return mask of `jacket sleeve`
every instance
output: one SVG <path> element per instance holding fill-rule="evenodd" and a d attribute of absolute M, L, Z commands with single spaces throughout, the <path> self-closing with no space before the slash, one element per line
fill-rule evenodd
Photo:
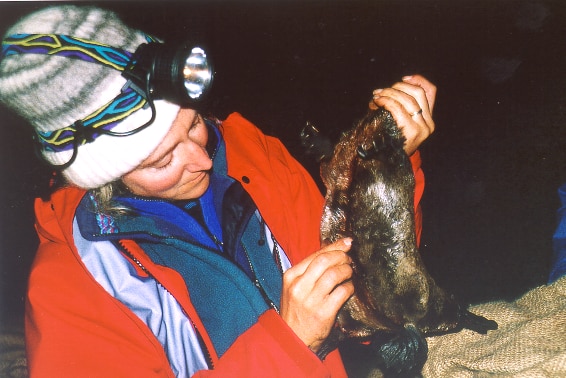
<path fill-rule="evenodd" d="M 246 376 L 279 377 L 322 377 L 347 377 L 339 352 L 335 351 L 328 355 L 324 362 L 320 361 L 294 333 L 274 310 L 269 310 L 261 316 L 257 323 L 239 337 L 236 341 L 218 361 L 213 370 L 199 371 L 194 377 L 242 377 Z"/>
<path fill-rule="evenodd" d="M 410 158 L 415 179 L 414 205 L 415 217 L 415 224 L 417 245 L 420 245 L 420 241 L 422 232 L 422 211 L 421 207 L 420 202 L 424 193 L 425 183 L 425 177 L 423 172 L 421 168 L 421 159 L 420 152 L 416 151 Z"/>

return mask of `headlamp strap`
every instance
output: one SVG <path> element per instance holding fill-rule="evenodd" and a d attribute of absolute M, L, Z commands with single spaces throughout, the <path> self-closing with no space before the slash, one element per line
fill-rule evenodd
<path fill-rule="evenodd" d="M 75 142 L 79 145 L 91 142 L 99 136 L 112 129 L 120 122 L 136 111 L 145 107 L 147 102 L 143 96 L 130 86 L 128 81 L 119 95 L 110 102 L 88 116 L 70 126 L 50 132 L 38 132 L 38 140 L 45 151 L 56 152 L 74 149 L 75 138 L 79 139 Z"/>
<path fill-rule="evenodd" d="M 34 54 L 53 55 L 76 59 L 108 66 L 119 71 L 124 71 L 131 62 L 133 54 L 127 51 L 104 44 L 80 38 L 65 35 L 49 34 L 15 34 L 7 37 L 2 41 L 2 58 L 17 54 Z M 129 80 L 118 96 L 93 113 L 69 126 L 50 132 L 38 132 L 38 141 L 45 151 L 56 152 L 73 149 L 75 145 L 80 145 L 91 142 L 99 136 L 110 130 L 117 124 L 134 112 L 148 105 L 143 92 Z M 156 41 L 153 37 L 146 35 L 146 41 L 151 42 Z"/>
<path fill-rule="evenodd" d="M 104 44 L 80 38 L 65 35 L 47 34 L 14 34 L 5 38 L 2 43 L 2 58 L 10 55 L 27 53 L 32 54 L 54 55 L 77 59 L 89 62 L 101 64 L 108 66 L 119 71 L 123 71 L 130 61 L 133 54 L 127 51 Z"/>

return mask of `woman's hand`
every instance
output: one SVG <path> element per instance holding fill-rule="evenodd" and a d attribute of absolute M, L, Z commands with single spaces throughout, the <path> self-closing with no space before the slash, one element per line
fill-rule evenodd
<path fill-rule="evenodd" d="M 346 238 L 329 245 L 287 270 L 283 276 L 283 284 L 280 313 L 283 319 L 306 345 L 316 354 L 322 343 L 328 336 L 335 323 L 338 311 L 347 300 L 354 293 L 354 288 L 350 279 L 352 274 L 351 259 L 347 253 L 351 245 L 351 239 Z"/>
<path fill-rule="evenodd" d="M 394 84 L 392 87 L 384 89 L 376 89 L 373 93 L 374 96 L 369 105 L 371 109 L 382 107 L 390 111 L 397 124 L 402 131 L 406 139 L 404 149 L 408 155 L 413 154 L 419 146 L 428 136 L 434 132 L 435 126 L 432 115 L 436 94 L 436 87 L 426 79 L 420 75 L 404 76 L 402 81 Z"/>

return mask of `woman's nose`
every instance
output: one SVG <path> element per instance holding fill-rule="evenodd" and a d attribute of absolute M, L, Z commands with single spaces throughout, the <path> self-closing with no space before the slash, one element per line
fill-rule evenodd
<path fill-rule="evenodd" d="M 212 161 L 205 147 L 194 141 L 189 139 L 183 143 L 185 165 L 185 169 L 190 172 L 195 172 L 208 170 L 212 168 Z"/>

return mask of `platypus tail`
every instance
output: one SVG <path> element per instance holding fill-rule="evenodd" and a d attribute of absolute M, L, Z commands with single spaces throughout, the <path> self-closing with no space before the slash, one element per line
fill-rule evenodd
<path fill-rule="evenodd" d="M 371 344 L 375 351 L 378 365 L 385 377 L 421 377 L 421 371 L 427 359 L 428 351 L 428 346 L 425 338 L 413 325 L 408 324 L 399 332 L 393 334 L 389 333 L 377 333 L 374 337 Z"/>

